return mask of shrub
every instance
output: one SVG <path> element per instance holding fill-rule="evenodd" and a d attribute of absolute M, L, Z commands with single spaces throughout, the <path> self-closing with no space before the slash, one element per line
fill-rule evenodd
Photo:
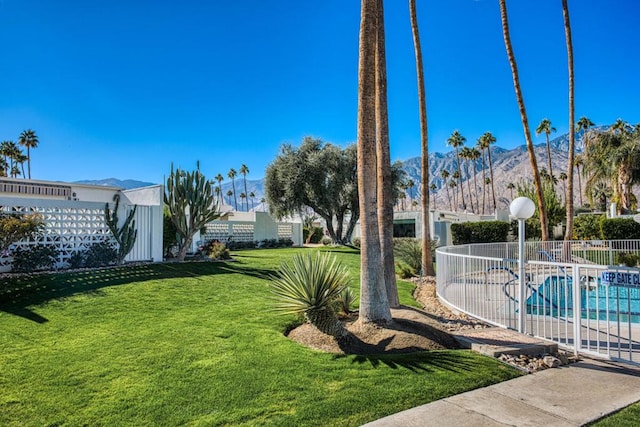
<path fill-rule="evenodd" d="M 208 258 L 213 259 L 219 260 L 230 259 L 230 255 L 229 250 L 226 245 L 217 241 L 207 242 L 203 248 L 203 252 Z"/>
<path fill-rule="evenodd" d="M 306 228 L 306 226 L 303 230 L 303 241 L 306 243 L 311 243 L 316 244 L 320 242 L 324 235 L 324 229 L 321 227 L 316 227 Z M 310 232 L 312 233 L 310 238 L 308 238 Z"/>
<path fill-rule="evenodd" d="M 579 240 L 597 240 L 602 239 L 602 227 L 601 223 L 605 216 L 606 215 L 589 214 L 585 215 L 579 215 L 574 219 L 573 230 L 573 238 Z"/>
<path fill-rule="evenodd" d="M 278 240 L 278 247 L 292 247 L 293 245 L 293 241 L 289 238 L 281 238 L 279 239 Z"/>
<path fill-rule="evenodd" d="M 75 251 L 70 257 L 67 261 L 69 268 L 73 269 L 82 268 L 85 266 L 85 260 L 86 256 L 84 252 L 85 251 Z"/>
<path fill-rule="evenodd" d="M 606 218 L 601 221 L 602 238 L 606 240 L 617 240 L 640 239 L 640 224 L 636 223 L 632 218 L 612 218 L 608 219 Z"/>
<path fill-rule="evenodd" d="M 502 221 L 483 221 L 479 222 L 453 223 L 451 226 L 452 238 L 454 245 L 477 243 L 504 242 L 507 241 L 510 224 Z"/>
<path fill-rule="evenodd" d="M 352 239 L 352 245 L 355 247 L 360 248 L 361 246 L 361 239 L 360 237 L 356 237 Z"/>
<path fill-rule="evenodd" d="M 349 315 L 351 311 L 351 307 L 355 301 L 355 297 L 353 293 L 349 287 L 346 287 L 339 295 L 338 299 L 336 301 L 336 308 L 338 312 L 344 315 Z"/>
<path fill-rule="evenodd" d="M 396 260 L 404 264 L 410 268 L 411 272 L 408 276 L 404 276 L 400 273 L 399 273 L 403 278 L 410 277 L 421 271 L 422 265 L 422 242 L 420 239 L 412 238 L 393 238 L 394 250 L 394 256 Z M 435 249 L 438 241 L 432 240 L 431 243 L 431 249 L 432 257 L 435 257 Z M 406 267 L 402 267 L 401 271 Z"/>
<path fill-rule="evenodd" d="M 617 256 L 617 260 L 618 264 L 622 264 L 628 267 L 636 267 L 638 264 L 640 260 L 640 255 L 638 254 L 626 253 L 618 253 Z"/>
<path fill-rule="evenodd" d="M 334 242 L 333 241 L 331 238 L 327 237 L 323 237 L 321 241 L 322 244 L 326 246 L 330 245 Z"/>
<path fill-rule="evenodd" d="M 38 244 L 25 249 L 18 247 L 13 251 L 13 255 L 12 271 L 19 272 L 32 272 L 38 270 L 49 270 L 53 268 L 57 254 L 58 254 L 55 248 L 41 244 Z"/>
<path fill-rule="evenodd" d="M 35 214 L 31 215 L 10 214 L 0 213 L 0 252 L 5 250 L 12 244 L 27 238 L 32 238 L 41 233 L 44 228 L 44 224 L 40 216 Z"/>
<path fill-rule="evenodd" d="M 404 279 L 411 278 L 409 277 L 414 277 L 416 274 L 416 270 L 403 261 L 396 261 L 395 266 L 396 274 L 400 277 Z"/>
<path fill-rule="evenodd" d="M 305 254 L 297 254 L 293 256 L 291 264 L 285 262 L 281 266 L 277 276 L 272 278 L 272 290 L 275 296 L 275 310 L 287 314 L 301 314 L 322 332 L 340 339 L 346 337 L 347 331 L 338 319 L 335 310 L 336 303 L 344 289 L 348 287 L 349 277 L 346 268 L 339 263 L 336 258 L 327 253 L 316 252 L 316 255 L 310 252 Z"/>
<path fill-rule="evenodd" d="M 86 252 L 84 266 L 89 268 L 102 267 L 116 264 L 118 257 L 117 249 L 115 248 L 113 244 L 108 241 L 104 241 L 92 244 Z"/>

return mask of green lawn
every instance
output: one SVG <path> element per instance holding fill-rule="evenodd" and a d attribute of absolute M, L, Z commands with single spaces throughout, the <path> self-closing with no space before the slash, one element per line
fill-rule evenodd
<path fill-rule="evenodd" d="M 335 356 L 307 349 L 283 337 L 283 331 L 295 319 L 271 313 L 267 277 L 295 252 L 306 249 L 248 250 L 235 254 L 236 262 L 212 263 L 162 264 L 39 276 L 0 283 L 0 426 L 44 425 L 194 425 L 358 425 L 407 408 L 518 376 L 517 372 L 492 359 L 465 351 L 442 351 L 400 356 Z M 357 289 L 358 253 L 341 249 L 337 254 L 353 273 L 353 288 Z M 400 282 L 401 298 L 404 304 L 412 304 L 410 283 Z M 15 288 L 22 288 L 22 296 L 16 295 Z"/>
<path fill-rule="evenodd" d="M 612 415 L 590 425 L 597 427 L 637 427 L 640 419 L 640 403 L 636 403 Z"/>

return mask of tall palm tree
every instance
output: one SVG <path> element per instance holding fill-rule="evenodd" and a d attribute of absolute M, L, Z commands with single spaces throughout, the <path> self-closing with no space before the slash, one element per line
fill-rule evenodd
<path fill-rule="evenodd" d="M 224 180 L 224 178 L 219 172 L 214 179 L 218 182 L 219 194 L 222 194 L 222 191 L 221 184 Z"/>
<path fill-rule="evenodd" d="M 436 204 L 436 197 L 437 187 L 435 183 L 431 183 L 429 187 L 432 193 L 434 209 L 437 209 Z"/>
<path fill-rule="evenodd" d="M 451 146 L 455 149 L 456 155 L 457 165 L 457 169 L 460 186 L 460 190 L 462 193 L 462 200 L 463 210 L 466 210 L 466 203 L 464 199 L 464 191 L 462 183 L 462 175 L 460 163 L 460 158 L 459 147 L 463 146 L 466 139 L 464 136 L 462 136 L 458 130 L 455 130 L 447 140 L 447 144 Z"/>
<path fill-rule="evenodd" d="M 246 176 L 249 172 L 249 168 L 244 164 L 243 163 L 239 169 L 239 173 L 243 175 L 244 187 L 244 195 L 248 194 L 247 191 Z M 245 201 L 245 211 L 248 211 L 248 201 Z"/>
<path fill-rule="evenodd" d="M 482 213 L 484 216 L 485 212 L 486 200 L 485 198 L 487 189 L 487 184 L 491 181 L 486 177 L 485 156 L 485 147 L 483 143 L 482 138 L 479 138 L 476 142 L 476 147 L 481 153 L 481 158 L 482 180 L 483 187 L 482 190 Z"/>
<path fill-rule="evenodd" d="M 35 132 L 31 129 L 27 129 L 22 132 L 19 137 L 18 142 L 21 145 L 26 147 L 27 149 L 28 174 L 28 178 L 31 179 L 30 156 L 30 148 L 36 148 L 39 142 L 38 138 Z"/>
<path fill-rule="evenodd" d="M 517 66 L 510 39 L 509 28 L 506 4 L 506 0 L 499 0 L 504 41 L 508 59 L 512 72 L 514 88 L 521 117 L 528 152 L 531 166 L 538 207 L 542 238 L 543 242 L 549 240 L 549 235 L 547 215 L 547 211 L 542 190 L 542 185 L 539 173 L 532 140 L 527 116 L 523 97 L 520 85 Z"/>
<path fill-rule="evenodd" d="M 576 128 L 577 132 L 583 132 L 581 137 L 582 143 L 583 151 L 585 151 L 588 144 L 590 134 L 589 129 L 595 125 L 588 117 L 583 116 L 576 122 Z M 574 154 L 574 158 L 573 163 L 569 162 L 568 164 L 572 164 L 576 167 L 578 174 L 577 173 L 579 188 L 579 195 L 580 205 L 582 206 L 582 202 L 583 190 L 581 182 L 580 167 L 582 164 L 582 156 Z M 571 180 L 573 184 L 573 179 L 571 174 L 567 174 Z M 573 203 L 573 196 L 572 201 Z"/>
<path fill-rule="evenodd" d="M 472 163 L 473 169 L 474 188 L 474 192 L 476 197 L 476 213 L 480 213 L 478 193 L 477 176 L 477 161 L 481 156 L 480 151 L 474 147 L 471 147 L 469 151 L 469 157 Z"/>
<path fill-rule="evenodd" d="M 455 180 L 456 179 L 453 179 L 449 181 L 448 186 L 452 188 L 453 192 L 453 197 L 454 201 L 455 209 L 452 209 L 452 211 L 456 212 L 458 207 L 458 203 L 457 184 Z M 456 171 L 454 174 L 457 173 Z"/>
<path fill-rule="evenodd" d="M 12 141 L 4 141 L 2 144 L 2 154 L 5 158 L 5 162 L 8 158 L 9 162 L 9 177 L 16 177 L 19 175 L 19 171 L 17 159 L 22 155 L 22 152 L 18 146 Z"/>
<path fill-rule="evenodd" d="M 510 191 L 510 197 L 513 201 L 514 194 L 513 196 L 513 191 L 516 187 L 516 185 L 512 182 L 511 182 L 507 184 L 507 189 L 511 190 Z"/>
<path fill-rule="evenodd" d="M 450 175 L 449 171 L 445 169 L 441 170 L 441 175 L 444 181 L 443 184 L 446 190 L 447 198 L 449 202 L 450 209 L 453 211 L 453 207 L 450 194 L 449 191 L 448 178 Z"/>
<path fill-rule="evenodd" d="M 597 203 L 597 208 L 603 211 L 607 211 L 607 199 L 611 197 L 613 193 L 611 188 L 605 182 L 601 181 L 593 186 L 590 196 L 591 203 L 595 208 L 595 203 Z"/>
<path fill-rule="evenodd" d="M 471 186 L 470 181 L 471 183 L 471 177 L 468 166 L 470 160 L 472 156 L 470 148 L 465 146 L 460 151 L 460 157 L 465 160 L 464 167 L 466 178 L 468 193 L 469 201 L 469 205 L 472 212 L 475 213 L 472 196 Z"/>
<path fill-rule="evenodd" d="M 250 192 L 248 196 L 251 200 L 251 209 L 254 209 L 255 207 L 255 197 L 256 197 L 254 192 Z"/>
<path fill-rule="evenodd" d="M 454 189 L 455 203 L 455 211 L 457 211 L 460 205 L 460 200 L 461 198 L 460 193 L 460 189 L 457 183 L 461 181 L 460 177 L 461 177 L 460 171 L 456 170 L 452 175 L 452 181 L 456 183 L 456 185 L 454 186 L 450 186 Z"/>
<path fill-rule="evenodd" d="M 581 176 L 585 173 L 583 168 L 582 174 L 580 169 L 583 167 L 584 163 L 584 159 L 583 155 L 576 155 L 574 159 L 574 165 L 577 171 L 578 182 L 579 186 L 579 196 L 580 206 L 583 206 L 583 189 L 581 180 Z"/>
<path fill-rule="evenodd" d="M 410 20 L 413 38 L 416 64 L 418 92 L 420 125 L 421 133 L 421 175 L 422 231 L 422 266 L 423 274 L 434 276 L 435 272 L 433 265 L 431 251 L 431 241 L 429 219 L 430 210 L 428 192 L 429 175 L 428 138 L 427 112 L 423 60 L 415 0 L 409 0 Z"/>
<path fill-rule="evenodd" d="M 226 194 L 230 202 L 232 196 L 234 196 L 234 192 L 232 190 L 228 190 Z"/>
<path fill-rule="evenodd" d="M 241 192 L 239 196 L 241 199 L 241 206 L 246 203 L 247 197 L 246 193 L 242 192 Z"/>
<path fill-rule="evenodd" d="M 13 160 L 16 162 L 16 165 L 20 165 L 21 173 L 21 174 L 25 179 L 26 177 L 24 167 L 24 163 L 28 161 L 28 156 L 27 156 L 21 151 L 18 152 Z"/>
<path fill-rule="evenodd" d="M 385 286 L 377 215 L 377 187 L 376 128 L 376 86 L 375 75 L 376 66 L 377 12 L 378 0 L 362 0 L 359 40 L 357 138 L 357 166 L 361 237 L 360 309 L 358 323 L 388 323 L 392 319 Z"/>
<path fill-rule="evenodd" d="M 384 10 L 382 0 L 377 0 L 376 46 L 375 53 L 375 113 L 376 127 L 377 185 L 378 223 L 385 286 L 390 307 L 399 307 L 400 303 L 396 282 L 393 237 L 393 189 L 389 137 L 387 91 L 386 50 L 384 20 Z"/>
<path fill-rule="evenodd" d="M 490 146 L 496 142 L 496 138 L 492 134 L 491 132 L 486 132 L 479 138 L 482 142 L 482 146 L 487 150 L 490 174 L 492 193 L 493 203 L 493 207 L 494 213 L 497 206 L 495 192 L 493 171 L 492 166 L 492 162 L 491 151 Z"/>
<path fill-rule="evenodd" d="M 232 187 L 233 191 L 234 201 L 235 210 L 238 211 L 235 184 L 235 178 L 237 175 L 237 173 L 235 169 L 231 168 L 228 173 L 227 175 L 232 181 Z"/>
<path fill-rule="evenodd" d="M 414 179 L 408 179 L 405 184 L 405 189 L 408 190 L 409 199 L 414 200 L 413 193 L 413 189 L 415 186 L 415 182 L 412 180 Z"/>
<path fill-rule="evenodd" d="M 562 171 L 559 175 L 559 179 L 562 181 L 563 193 L 563 194 L 565 205 L 566 207 L 567 201 L 567 195 L 566 182 L 568 178 L 568 177 L 567 173 L 563 172 Z"/>
<path fill-rule="evenodd" d="M 545 132 L 546 138 L 546 145 L 548 160 L 548 168 L 550 176 L 553 176 L 553 172 L 552 165 L 550 145 L 549 136 L 552 133 L 556 132 L 556 128 L 552 126 L 551 122 L 548 118 L 544 118 L 537 127 L 535 131 L 537 136 L 538 135 Z"/>
<path fill-rule="evenodd" d="M 568 96 L 569 118 L 569 148 L 567 168 L 567 174 L 568 184 L 565 191 L 566 229 L 564 239 L 567 242 L 573 239 L 574 208 L 573 171 L 573 165 L 575 154 L 575 114 L 574 91 L 574 72 L 573 49 L 570 20 L 567 0 L 562 0 L 563 15 L 568 63 Z M 570 244 L 567 243 L 564 248 L 565 258 L 570 259 L 571 252 L 570 249 Z"/>

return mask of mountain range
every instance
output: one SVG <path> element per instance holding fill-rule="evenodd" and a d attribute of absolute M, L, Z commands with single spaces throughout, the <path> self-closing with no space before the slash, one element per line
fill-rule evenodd
<path fill-rule="evenodd" d="M 492 146 L 491 151 L 496 197 L 498 201 L 498 208 L 507 208 L 511 197 L 511 191 L 506 187 L 510 183 L 518 184 L 522 181 L 530 182 L 532 177 L 528 153 L 525 144 L 511 149 Z M 445 153 L 435 152 L 429 154 L 429 168 L 430 182 L 436 185 L 435 198 L 435 206 L 442 208 L 449 207 L 449 198 L 453 197 L 450 187 L 448 197 L 441 171 L 446 170 L 452 175 L 457 169 L 455 150 Z M 550 140 L 552 166 L 555 177 L 567 171 L 568 151 L 568 133 Z M 479 158 L 474 164 L 469 163 L 469 171 L 465 170 L 463 160 L 462 169 L 464 191 L 466 198 L 470 185 L 472 192 L 482 200 L 483 177 L 482 172 L 482 162 Z M 414 182 L 414 186 L 406 191 L 409 200 L 419 199 L 421 176 L 421 157 L 413 157 L 402 162 L 406 177 Z M 103 180 L 93 180 L 77 181 L 81 183 L 114 186 L 128 189 L 146 186 L 154 184 L 132 180 L 120 180 L 112 178 Z M 246 193 L 254 193 L 254 199 L 248 201 L 249 207 L 257 206 L 264 197 L 264 178 L 255 180 L 247 179 Z M 534 146 L 539 169 L 548 169 L 546 143 Z M 234 197 L 226 196 L 229 191 L 233 192 L 233 182 L 224 182 L 221 187 L 225 202 L 235 207 Z M 235 191 L 238 195 L 245 192 L 243 179 L 240 177 L 235 180 Z M 580 153 L 583 148 L 582 133 L 576 133 L 576 153 Z M 560 179 L 557 186 L 562 192 L 564 184 Z M 474 191 L 474 174 L 478 189 Z M 486 164 L 486 177 L 489 177 L 489 168 Z M 237 202 L 239 207 L 243 204 L 239 196 Z M 576 178 L 575 188 L 577 195 L 578 183 Z"/>

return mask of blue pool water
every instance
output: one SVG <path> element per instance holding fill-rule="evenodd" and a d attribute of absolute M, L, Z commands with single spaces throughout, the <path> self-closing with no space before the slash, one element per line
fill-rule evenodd
<path fill-rule="evenodd" d="M 609 320 L 614 321 L 640 323 L 640 287 L 626 287 L 614 285 L 601 285 L 600 279 L 597 279 L 598 286 L 591 287 L 581 286 L 580 293 L 580 303 L 582 318 L 607 320 L 607 311 Z M 549 276 L 537 289 L 530 287 L 531 294 L 526 300 L 527 314 L 540 314 L 567 317 L 573 316 L 574 308 L 572 279 L 561 276 Z"/>

